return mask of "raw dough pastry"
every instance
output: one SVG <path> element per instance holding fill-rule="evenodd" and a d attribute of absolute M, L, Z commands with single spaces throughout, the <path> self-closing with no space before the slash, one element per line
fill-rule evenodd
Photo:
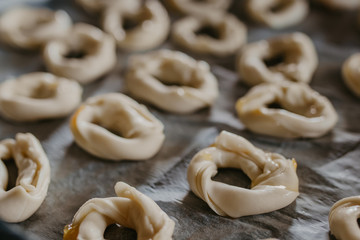
<path fill-rule="evenodd" d="M 247 9 L 251 17 L 255 20 L 275 29 L 279 29 L 289 27 L 297 24 L 303 20 L 307 16 L 309 9 L 308 2 L 305 0 L 249 0 L 247 3 Z"/>
<path fill-rule="evenodd" d="M 244 125 L 252 131 L 258 133 L 277 137 L 290 138 L 305 137 L 314 138 L 322 136 L 331 130 L 335 125 L 338 119 L 336 111 L 329 100 L 315 91 L 311 89 L 308 85 L 299 83 L 285 83 L 281 84 L 265 83 L 254 87 L 243 97 L 238 100 L 236 104 L 236 109 L 240 118 Z M 281 106 L 280 110 L 276 105 L 274 109 L 271 104 L 277 104 Z"/>
<path fill-rule="evenodd" d="M 229 216 L 235 218 L 243 216 L 259 214 L 270 212 L 285 207 L 294 201 L 298 195 L 298 178 L 296 174 L 296 163 L 294 159 L 292 161 L 285 159 L 282 155 L 274 153 L 266 153 L 260 149 L 255 147 L 245 139 L 240 136 L 224 131 L 223 130 L 216 139 L 214 144 L 209 147 L 202 150 L 195 155 L 189 165 L 187 175 L 191 190 L 199 197 L 206 201 L 210 208 L 220 215 L 225 216 Z M 247 189 L 234 186 L 212 180 L 211 178 L 215 176 L 218 168 L 236 168 L 240 169 L 252 180 L 251 189 Z"/>
<path fill-rule="evenodd" d="M 39 72 L 35 72 L 20 76 L 18 78 L 5 81 L 0 84 L 0 113 L 6 118 L 17 121 L 32 121 L 44 119 L 57 118 L 66 116 L 72 112 L 77 107 L 81 101 L 82 89 L 80 85 L 76 82 L 47 73 Z"/>
<path fill-rule="evenodd" d="M 315 48 L 310 38 L 305 34 L 297 32 L 295 33 L 283 35 L 266 40 L 262 40 L 245 46 L 240 54 L 239 54 L 237 66 L 239 74 L 247 85 L 254 85 L 266 82 L 272 82 L 277 83 L 285 81 L 292 81 L 308 83 L 311 79 L 314 72 L 318 64 L 318 60 Z"/>
<path fill-rule="evenodd" d="M 134 188 L 123 182 L 118 182 L 115 186 L 115 190 L 117 197 L 101 198 L 94 198 L 89 200 L 78 210 L 73 219 L 71 224 L 67 225 L 64 230 L 64 240 L 81 239 L 90 239 L 103 240 L 104 232 L 107 226 L 117 223 L 125 227 L 137 230 L 137 240 L 167 240 L 172 239 L 172 236 L 175 224 L 160 208 L 154 201 Z"/>
<path fill-rule="evenodd" d="M 166 111 L 184 114 L 191 113 L 199 109 L 212 105 L 218 95 L 218 89 L 217 80 L 214 75 L 210 72 L 210 67 L 206 62 L 198 61 L 178 51 L 160 50 L 145 54 L 133 56 L 129 62 L 129 69 L 126 78 L 126 83 L 130 91 L 135 97 L 145 100 Z"/>
<path fill-rule="evenodd" d="M 115 65 L 117 59 L 115 42 L 113 38 L 96 27 L 82 23 L 76 23 L 72 29 L 70 34 L 65 38 L 57 40 L 51 41 L 46 45 L 43 54 L 46 67 L 52 72 L 57 75 L 76 80 L 81 83 L 86 84 L 99 78 L 109 72 Z"/>
<path fill-rule="evenodd" d="M 0 40 L 13 47 L 31 50 L 39 48 L 49 41 L 67 35 L 71 27 L 72 22 L 68 14 L 63 11 L 54 11 L 44 8 L 21 7 L 11 9 L 3 14 L 0 18 Z"/>
<path fill-rule="evenodd" d="M 163 124 L 150 113 L 145 106 L 138 103 L 125 95 L 118 93 L 109 93 L 89 98 L 84 104 L 82 104 L 72 118 L 70 125 L 74 137 L 77 144 L 90 153 L 98 157 L 113 160 L 120 160 L 124 159 L 131 160 L 144 160 L 150 158 L 156 154 L 162 145 L 165 137 L 163 133 Z"/>
<path fill-rule="evenodd" d="M 224 14 L 207 15 L 201 18 L 192 16 L 186 17 L 174 23 L 172 33 L 172 37 L 176 43 L 194 52 L 205 54 L 211 54 L 219 56 L 224 56 L 236 53 L 246 41 L 247 37 L 247 31 L 246 26 L 233 15 L 224 13 Z"/>
<path fill-rule="evenodd" d="M 354 196 L 352 197 L 348 197 L 338 201 L 332 207 L 329 214 L 329 221 L 330 229 L 331 233 L 335 236 L 337 240 L 360 240 L 360 229 L 358 224 L 358 220 L 360 215 L 360 196 Z"/>
<path fill-rule="evenodd" d="M 357 53 L 348 58 L 343 65 L 342 70 L 343 77 L 344 81 L 348 87 L 356 96 L 360 97 L 360 53 Z"/>
<path fill-rule="evenodd" d="M 114 37 L 119 48 L 129 51 L 138 51 L 150 49 L 158 46 L 165 41 L 168 35 L 170 27 L 170 19 L 166 10 L 158 0 L 148 0 L 143 2 L 142 0 L 122 0 L 106 9 L 103 15 L 103 30 Z"/>
<path fill-rule="evenodd" d="M 31 216 L 40 206 L 44 200 L 47 194 L 48 186 L 50 182 L 50 170 L 49 161 L 40 143 L 32 134 L 28 133 L 24 134 L 18 133 L 15 140 L 11 139 L 6 139 L 0 142 L 0 219 L 1 219 L 7 222 L 20 222 L 25 220 Z M 8 190 L 6 190 L 8 182 L 8 171 L 3 161 L 9 160 L 13 158 L 18 169 L 18 176 L 16 180 L 16 186 Z"/>
<path fill-rule="evenodd" d="M 167 0 L 168 4 L 177 10 L 185 14 L 188 14 L 196 16 L 212 15 L 217 12 L 223 12 L 231 5 L 232 1 L 233 0 L 200 0 L 202 1 L 196 0 Z"/>
<path fill-rule="evenodd" d="M 358 0 L 315 0 L 318 2 L 326 6 L 336 10 L 349 10 L 356 9 L 360 7 L 360 1 Z"/>

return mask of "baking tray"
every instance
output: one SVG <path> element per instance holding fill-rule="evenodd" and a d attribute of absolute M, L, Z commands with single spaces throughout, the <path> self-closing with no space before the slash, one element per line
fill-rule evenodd
<path fill-rule="evenodd" d="M 153 199 L 175 222 L 174 239 L 262 239 L 272 237 L 283 239 L 329 239 L 328 212 L 333 203 L 342 198 L 360 194 L 360 147 L 359 100 L 351 94 L 344 84 L 341 75 L 341 65 L 347 57 L 356 52 L 360 52 L 360 35 L 356 25 L 356 12 L 334 12 L 315 6 L 305 21 L 298 26 L 279 31 L 256 25 L 249 20 L 244 12 L 243 1 L 235 1 L 230 10 L 248 25 L 248 41 L 251 42 L 284 33 L 300 31 L 309 35 L 314 42 L 319 56 L 319 65 L 310 86 L 330 99 L 339 115 L 339 120 L 333 131 L 321 138 L 288 140 L 258 135 L 247 131 L 237 117 L 234 107 L 236 100 L 248 91 L 248 87 L 242 84 L 235 71 L 235 56 L 219 58 L 188 53 L 195 58 L 208 61 L 219 82 L 220 95 L 214 106 L 189 115 L 178 115 L 167 113 L 148 105 L 150 111 L 164 123 L 166 139 L 158 154 L 147 161 L 123 161 L 119 162 L 105 161 L 90 155 L 75 144 L 69 128 L 69 118 L 28 123 L 15 123 L 0 118 L 0 138 L 13 138 L 17 132 L 31 132 L 40 140 L 50 160 L 51 170 L 51 181 L 46 199 L 37 212 L 26 221 L 16 224 L 6 224 L 6 228 L 18 232 L 30 239 L 62 239 L 63 229 L 71 220 L 75 213 L 84 202 L 93 197 L 106 197 L 115 196 L 113 188 L 117 181 L 123 181 L 133 186 Z M 280 153 L 289 158 L 296 158 L 298 165 L 297 171 L 300 183 L 300 194 L 296 201 L 283 209 L 269 213 L 233 219 L 216 215 L 205 203 L 190 191 L 186 178 L 187 166 L 195 153 L 212 143 L 221 130 L 226 130 L 243 136 L 262 149 Z M 12 50 L 0 45 L 0 81 L 29 72 L 45 70 L 40 54 Z M 83 99 L 103 93 L 112 92 L 128 93 L 124 85 L 124 75 L 129 54 L 118 52 L 119 60 L 115 69 L 105 77 L 84 87 Z M 45 6 L 55 9 L 63 9 L 69 13 L 74 20 L 97 24 L 99 19 L 87 15 L 70 0 L 38 1 L 0 1 L 0 11 L 17 4 L 28 4 Z M 249 187 L 250 181 L 240 170 L 222 169 L 214 179 L 243 187 Z M 105 233 L 106 239 L 136 239 L 135 231 L 113 225 Z M 180 49 L 168 40 L 161 48 Z"/>

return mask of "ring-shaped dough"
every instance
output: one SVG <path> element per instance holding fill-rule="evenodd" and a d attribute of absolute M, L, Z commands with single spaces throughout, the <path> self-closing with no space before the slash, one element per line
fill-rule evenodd
<path fill-rule="evenodd" d="M 20 7 L 11 9 L 3 14 L 0 18 L 0 40 L 13 47 L 31 50 L 42 47 L 45 43 L 51 40 L 65 36 L 71 28 L 72 22 L 69 16 L 66 12 L 60 10 L 58 11 L 54 11 L 44 8 Z"/>
<path fill-rule="evenodd" d="M 171 240 L 175 224 L 174 221 L 169 218 L 166 213 L 162 211 L 158 205 L 150 198 L 123 182 L 118 182 L 115 186 L 115 190 L 117 197 L 101 198 L 93 198 L 84 203 L 77 212 L 74 217 L 71 224 L 67 225 L 64 230 L 64 240 L 81 239 L 89 239 L 104 240 L 104 230 L 110 225 L 116 223 L 122 226 L 136 230 L 138 240 L 147 240 L 151 239 L 158 240 Z"/>
<path fill-rule="evenodd" d="M 356 96 L 360 97 L 360 53 L 357 53 L 348 58 L 345 62 L 342 67 L 342 71 L 343 77 L 345 83 L 348 87 Z"/>
<path fill-rule="evenodd" d="M 79 145 L 85 150 L 94 155 L 101 158 L 113 160 L 120 160 L 124 159 L 131 160 L 144 160 L 152 157 L 158 152 L 163 142 L 165 137 L 163 133 L 163 124 L 150 113 L 145 106 L 138 103 L 125 95 L 118 93 L 110 93 L 89 98 L 86 102 L 82 104 L 72 117 L 70 126 L 76 142 Z"/>
<path fill-rule="evenodd" d="M 358 219 L 360 218 L 360 196 L 354 196 L 352 197 L 348 197 L 340 200 L 333 205 L 330 211 L 329 216 L 329 221 L 330 229 L 331 233 L 335 236 L 337 240 L 360 240 L 360 231 L 358 223 Z"/>
<path fill-rule="evenodd" d="M 309 9 L 308 2 L 305 0 L 249 0 L 247 3 L 247 9 L 249 14 L 253 19 L 270 27 L 275 29 L 279 29 L 289 27 L 297 24 L 303 20 L 307 16 Z"/>
<path fill-rule="evenodd" d="M 167 0 L 168 4 L 172 7 L 181 12 L 184 14 L 188 14 L 190 15 L 197 16 L 212 15 L 217 12 L 225 12 L 227 8 L 231 5 L 232 1 L 233 0 L 201 0 L 203 1 L 195 0 Z"/>
<path fill-rule="evenodd" d="M 99 78 L 109 72 L 115 65 L 117 60 L 116 51 L 116 45 L 113 38 L 96 27 L 82 23 L 76 23 L 73 27 L 70 34 L 65 38 L 48 42 L 45 47 L 43 54 L 45 64 L 48 70 L 59 76 L 60 76 L 76 80 L 81 83 L 86 84 Z"/>
<path fill-rule="evenodd" d="M 0 86 L 0 113 L 6 118 L 17 121 L 34 121 L 44 119 L 57 118 L 66 116 L 72 112 L 77 107 L 81 101 L 82 87 L 76 82 L 47 73 L 39 72 L 32 73 L 26 74 L 15 79 L 11 79 L 1 83 Z"/>
<path fill-rule="evenodd" d="M 246 26 L 233 15 L 223 13 L 225 14 L 207 15 L 201 18 L 193 16 L 189 16 L 179 20 L 173 24 L 172 37 L 177 44 L 194 52 L 205 54 L 210 54 L 218 56 L 224 56 L 236 53 L 246 41 L 247 37 L 247 31 Z M 201 33 L 202 29 L 208 29 L 213 32 L 214 37 L 205 33 Z"/>
<path fill-rule="evenodd" d="M 298 178 L 296 174 L 296 163 L 294 159 L 291 161 L 286 159 L 281 155 L 274 153 L 266 153 L 260 149 L 255 147 L 245 139 L 240 136 L 224 131 L 222 131 L 215 141 L 213 145 L 198 152 L 193 158 L 188 168 L 187 177 L 191 189 L 196 195 L 204 200 L 218 215 L 229 216 L 235 218 L 243 216 L 259 214 L 270 212 L 285 207 L 294 201 L 298 195 Z M 252 180 L 251 189 L 246 189 L 211 180 L 217 173 L 217 168 L 236 168 L 240 169 Z"/>
<path fill-rule="evenodd" d="M 244 125 L 252 131 L 258 133 L 277 137 L 290 138 L 304 137 L 313 138 L 319 137 L 330 131 L 335 125 L 338 118 L 335 110 L 331 103 L 326 97 L 311 89 L 308 85 L 299 83 L 287 83 L 282 84 L 264 83 L 254 87 L 244 96 L 237 101 L 236 108 L 238 115 Z M 280 105 L 280 110 L 277 105 L 273 109 L 271 104 Z"/>
<path fill-rule="evenodd" d="M 263 40 L 249 44 L 244 47 L 239 55 L 237 65 L 238 72 L 246 84 L 253 86 L 265 82 L 270 82 L 277 83 L 287 81 L 303 82 L 308 83 L 311 79 L 314 72 L 318 64 L 317 54 L 314 46 L 310 38 L 304 34 L 298 32 L 272 38 L 268 40 Z"/>
<path fill-rule="evenodd" d="M 130 0 L 124 1 L 124 0 L 108 7 L 103 14 L 103 30 L 114 37 L 119 48 L 129 51 L 138 51 L 147 50 L 158 46 L 164 42 L 168 35 L 170 27 L 170 19 L 166 10 L 158 0 L 148 0 L 144 2 L 141 0 Z M 125 20 L 129 20 L 129 29 L 126 29 L 127 21 Z"/>
<path fill-rule="evenodd" d="M 315 0 L 325 6 L 326 6 L 335 10 L 352 10 L 356 9 L 360 7 L 360 1 L 358 0 Z"/>
<path fill-rule="evenodd" d="M 212 105 L 218 95 L 218 89 L 217 80 L 214 75 L 210 72 L 210 66 L 205 62 L 201 61 L 197 61 L 189 56 L 177 51 L 164 50 L 160 50 L 145 54 L 133 56 L 129 62 L 129 69 L 126 78 L 126 83 L 131 94 L 140 99 L 145 100 L 166 111 L 183 114 L 191 113 L 199 109 Z"/>
<path fill-rule="evenodd" d="M 11 139 L 6 139 L 0 142 L 0 219 L 1 219 L 7 222 L 20 222 L 25 220 L 31 216 L 40 206 L 46 197 L 48 186 L 50 182 L 50 170 L 49 161 L 40 143 L 32 134 L 28 133 L 24 134 L 18 133 L 15 140 Z M 7 169 L 3 161 L 9 160 L 13 158 L 18 169 L 18 176 L 16 180 L 16 186 L 8 190 L 6 190 L 8 182 L 8 174 Z"/>

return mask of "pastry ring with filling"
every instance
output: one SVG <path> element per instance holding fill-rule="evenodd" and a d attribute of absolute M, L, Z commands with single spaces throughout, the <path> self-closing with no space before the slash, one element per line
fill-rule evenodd
<path fill-rule="evenodd" d="M 210 72 L 210 67 L 206 62 L 198 61 L 178 51 L 160 50 L 145 54 L 133 56 L 129 62 L 129 68 L 126 77 L 126 83 L 131 94 L 140 99 L 145 100 L 166 111 L 184 114 L 191 113 L 199 109 L 212 105 L 218 95 L 218 89 L 217 80 L 214 75 Z"/>
<path fill-rule="evenodd" d="M 89 200 L 81 206 L 75 215 L 71 224 L 65 226 L 63 240 L 82 239 L 104 239 L 104 232 L 107 226 L 115 223 L 125 227 L 134 229 L 137 233 L 137 239 L 146 239 L 167 240 L 172 239 L 172 236 L 175 224 L 160 208 L 154 201 L 134 188 L 123 182 L 118 182 L 115 186 L 115 190 L 117 197 L 101 198 L 94 198 Z"/>
<path fill-rule="evenodd" d="M 206 201 L 210 208 L 215 211 L 218 215 L 227 216 L 234 218 L 245 216 L 265 213 L 280 209 L 287 206 L 295 200 L 299 194 L 298 189 L 299 184 L 296 172 L 296 161 L 286 159 L 281 155 L 274 153 L 266 153 L 253 145 L 245 139 L 240 136 L 224 131 L 216 138 L 214 144 L 209 147 L 202 150 L 195 155 L 191 161 L 188 168 L 187 177 L 191 189 L 197 196 Z M 241 169 L 251 180 L 251 189 L 247 189 L 212 180 L 217 173 L 217 168 L 234 168 Z"/>
<path fill-rule="evenodd" d="M 315 48 L 310 38 L 304 34 L 298 32 L 272 38 L 268 40 L 263 40 L 245 45 L 238 57 L 237 66 L 238 72 L 246 84 L 251 85 L 251 86 L 265 82 L 273 82 L 277 83 L 285 81 L 303 82 L 308 83 L 311 79 L 314 72 L 318 64 L 318 60 Z"/>
<path fill-rule="evenodd" d="M 200 0 L 202 1 L 196 0 L 167 0 L 167 3 L 173 8 L 184 14 L 186 14 L 196 16 L 201 16 L 209 14 L 211 15 L 215 12 L 225 12 L 227 8 L 231 5 L 232 1 L 233 0 Z"/>
<path fill-rule="evenodd" d="M 54 39 L 62 37 L 68 34 L 68 33 L 71 28 L 72 22 L 69 16 L 66 12 L 60 10 L 55 12 L 49 9 L 44 8 L 22 7 L 11 9 L 3 14 L 0 18 L 0 40 L 5 43 L 13 47 L 30 50 L 37 49 L 41 47 L 47 42 Z"/>
<path fill-rule="evenodd" d="M 351 197 L 348 197 L 340 200 L 333 205 L 330 211 L 329 216 L 329 223 L 331 232 L 336 238 L 340 240 L 344 239 L 349 240 L 358 240 L 360 235 L 360 231 L 358 221 L 360 214 L 360 196 L 355 196 Z"/>
<path fill-rule="evenodd" d="M 20 76 L 18 78 L 5 81 L 0 84 L 0 114 L 6 118 L 16 121 L 34 121 L 44 119 L 57 118 L 66 116 L 72 112 L 79 104 L 81 102 L 82 88 L 77 82 L 56 76 L 49 73 L 39 72 L 35 72 Z"/>
<path fill-rule="evenodd" d="M 307 16 L 309 9 L 308 2 L 305 0 L 272 0 L 268 1 L 258 0 L 249 0 L 247 3 L 247 9 L 249 14 L 253 19 L 270 27 L 275 29 L 279 29 L 289 27 L 297 24 L 303 20 Z"/>
<path fill-rule="evenodd" d="M 122 159 L 131 160 L 144 160 L 150 158 L 158 152 L 163 142 L 165 137 L 163 133 L 163 124 L 150 113 L 145 106 L 138 103 L 125 95 L 118 93 L 109 93 L 89 98 L 80 106 L 71 119 L 70 127 L 77 144 L 90 153 L 98 157 L 117 161 Z"/>
<path fill-rule="evenodd" d="M 108 33 L 114 37 L 119 48 L 128 51 L 138 51 L 147 50 L 158 46 L 164 42 L 168 35 L 170 27 L 170 19 L 166 10 L 158 0 L 149 0 L 145 1 L 139 0 L 123 0 L 107 7 L 103 14 L 103 24 L 102 24 L 104 31 Z"/>
<path fill-rule="evenodd" d="M 343 65 L 342 69 L 342 73 L 344 81 L 348 87 L 356 96 L 360 97 L 360 53 L 357 53 L 348 58 Z"/>
<path fill-rule="evenodd" d="M 311 138 L 319 137 L 325 134 L 334 127 L 338 119 L 336 111 L 329 100 L 315 91 L 311 89 L 308 85 L 299 83 L 285 83 L 281 84 L 265 83 L 254 87 L 244 96 L 237 101 L 236 108 L 238 115 L 243 124 L 252 131 L 258 133 L 277 137 L 290 138 L 306 137 Z"/>
<path fill-rule="evenodd" d="M 209 14 L 202 17 L 189 16 L 179 20 L 173 24 L 172 37 L 177 44 L 194 52 L 204 54 L 210 54 L 218 56 L 225 56 L 235 54 L 246 41 L 247 37 L 247 31 L 246 26 L 233 15 L 223 13 L 225 14 L 217 14 L 211 15 Z"/>
<path fill-rule="evenodd" d="M 0 219 L 1 219 L 7 222 L 20 222 L 25 220 L 31 216 L 40 206 L 44 200 L 47 194 L 48 186 L 50 182 L 50 170 L 49 161 L 39 141 L 30 133 L 18 133 L 15 140 L 13 139 L 6 139 L 0 142 Z M 7 190 L 8 181 L 9 177 L 7 168 L 3 162 L 13 159 L 18 169 L 18 175 L 15 186 L 12 188 Z"/>
<path fill-rule="evenodd" d="M 66 38 L 54 40 L 47 43 L 44 49 L 43 55 L 45 64 L 48 70 L 57 75 L 60 76 L 76 80 L 81 83 L 84 84 L 94 81 L 112 70 L 115 65 L 117 59 L 115 42 L 113 38 L 96 27 L 82 23 L 78 23 L 73 26 L 70 33 Z"/>

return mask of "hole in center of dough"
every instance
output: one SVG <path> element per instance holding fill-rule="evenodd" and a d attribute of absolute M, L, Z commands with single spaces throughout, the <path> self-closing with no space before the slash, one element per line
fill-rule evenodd
<path fill-rule="evenodd" d="M 110 224 L 106 229 L 104 233 L 104 239 L 112 240 L 123 239 L 137 239 L 137 234 L 135 230 L 128 228 L 122 226 L 118 224 Z"/>
<path fill-rule="evenodd" d="M 277 54 L 269 58 L 266 58 L 263 60 L 265 64 L 268 68 L 276 66 L 284 62 L 285 60 L 285 54 L 281 53 L 279 54 Z"/>
<path fill-rule="evenodd" d="M 292 1 L 286 0 L 282 1 L 280 1 L 280 2 L 274 5 L 270 8 L 270 11 L 273 13 L 278 13 L 282 11 L 283 11 L 290 6 L 291 2 Z"/>
<path fill-rule="evenodd" d="M 207 36 L 216 39 L 220 39 L 221 37 L 220 31 L 216 28 L 214 26 L 208 25 L 204 25 L 206 26 L 203 26 L 194 33 L 197 35 Z"/>
<path fill-rule="evenodd" d="M 269 104 L 268 103 L 267 108 L 276 109 L 283 109 L 283 108 L 279 103 L 275 102 Z"/>
<path fill-rule="evenodd" d="M 194 88 L 200 88 L 203 83 L 203 81 L 197 76 L 196 75 L 193 69 L 189 68 L 189 66 L 182 65 L 181 63 L 168 61 L 164 61 L 159 67 L 160 71 L 155 71 L 157 72 L 151 75 L 158 80 L 163 84 L 167 86 L 172 86 L 185 87 L 183 86 Z"/>
<path fill-rule="evenodd" d="M 360 229 L 360 218 L 358 218 L 357 221 L 358 226 Z"/>
<path fill-rule="evenodd" d="M 15 187 L 16 185 L 16 180 L 18 176 L 18 169 L 16 165 L 14 160 L 13 159 L 9 159 L 5 161 L 4 162 L 4 163 L 8 171 L 8 184 L 6 190 L 7 191 Z"/>
<path fill-rule="evenodd" d="M 122 24 L 123 29 L 126 31 L 132 30 L 141 24 L 142 21 L 140 19 L 132 18 L 124 18 Z"/>
<path fill-rule="evenodd" d="M 271 102 L 266 105 L 267 108 L 276 110 L 278 109 L 282 109 L 295 114 L 302 115 L 302 116 L 310 118 L 315 117 L 319 117 L 321 114 L 322 110 L 321 106 L 319 106 L 314 102 L 307 102 L 305 101 L 301 102 L 297 102 L 297 103 L 290 106 L 283 106 L 285 105 L 275 101 Z"/>
<path fill-rule="evenodd" d="M 84 58 L 87 54 L 87 52 L 83 50 L 71 50 L 69 51 L 68 51 L 64 57 L 68 59 L 79 59 Z"/>
<path fill-rule="evenodd" d="M 250 189 L 251 187 L 251 181 L 249 178 L 242 170 L 234 168 L 219 168 L 217 174 L 211 179 L 218 182 L 220 182 L 225 183 L 233 186 Z"/>
<path fill-rule="evenodd" d="M 30 97 L 36 99 L 44 99 L 51 98 L 55 95 L 56 89 L 56 85 L 54 84 L 51 85 L 51 84 L 42 83 L 34 89 L 33 89 L 32 93 Z"/>

